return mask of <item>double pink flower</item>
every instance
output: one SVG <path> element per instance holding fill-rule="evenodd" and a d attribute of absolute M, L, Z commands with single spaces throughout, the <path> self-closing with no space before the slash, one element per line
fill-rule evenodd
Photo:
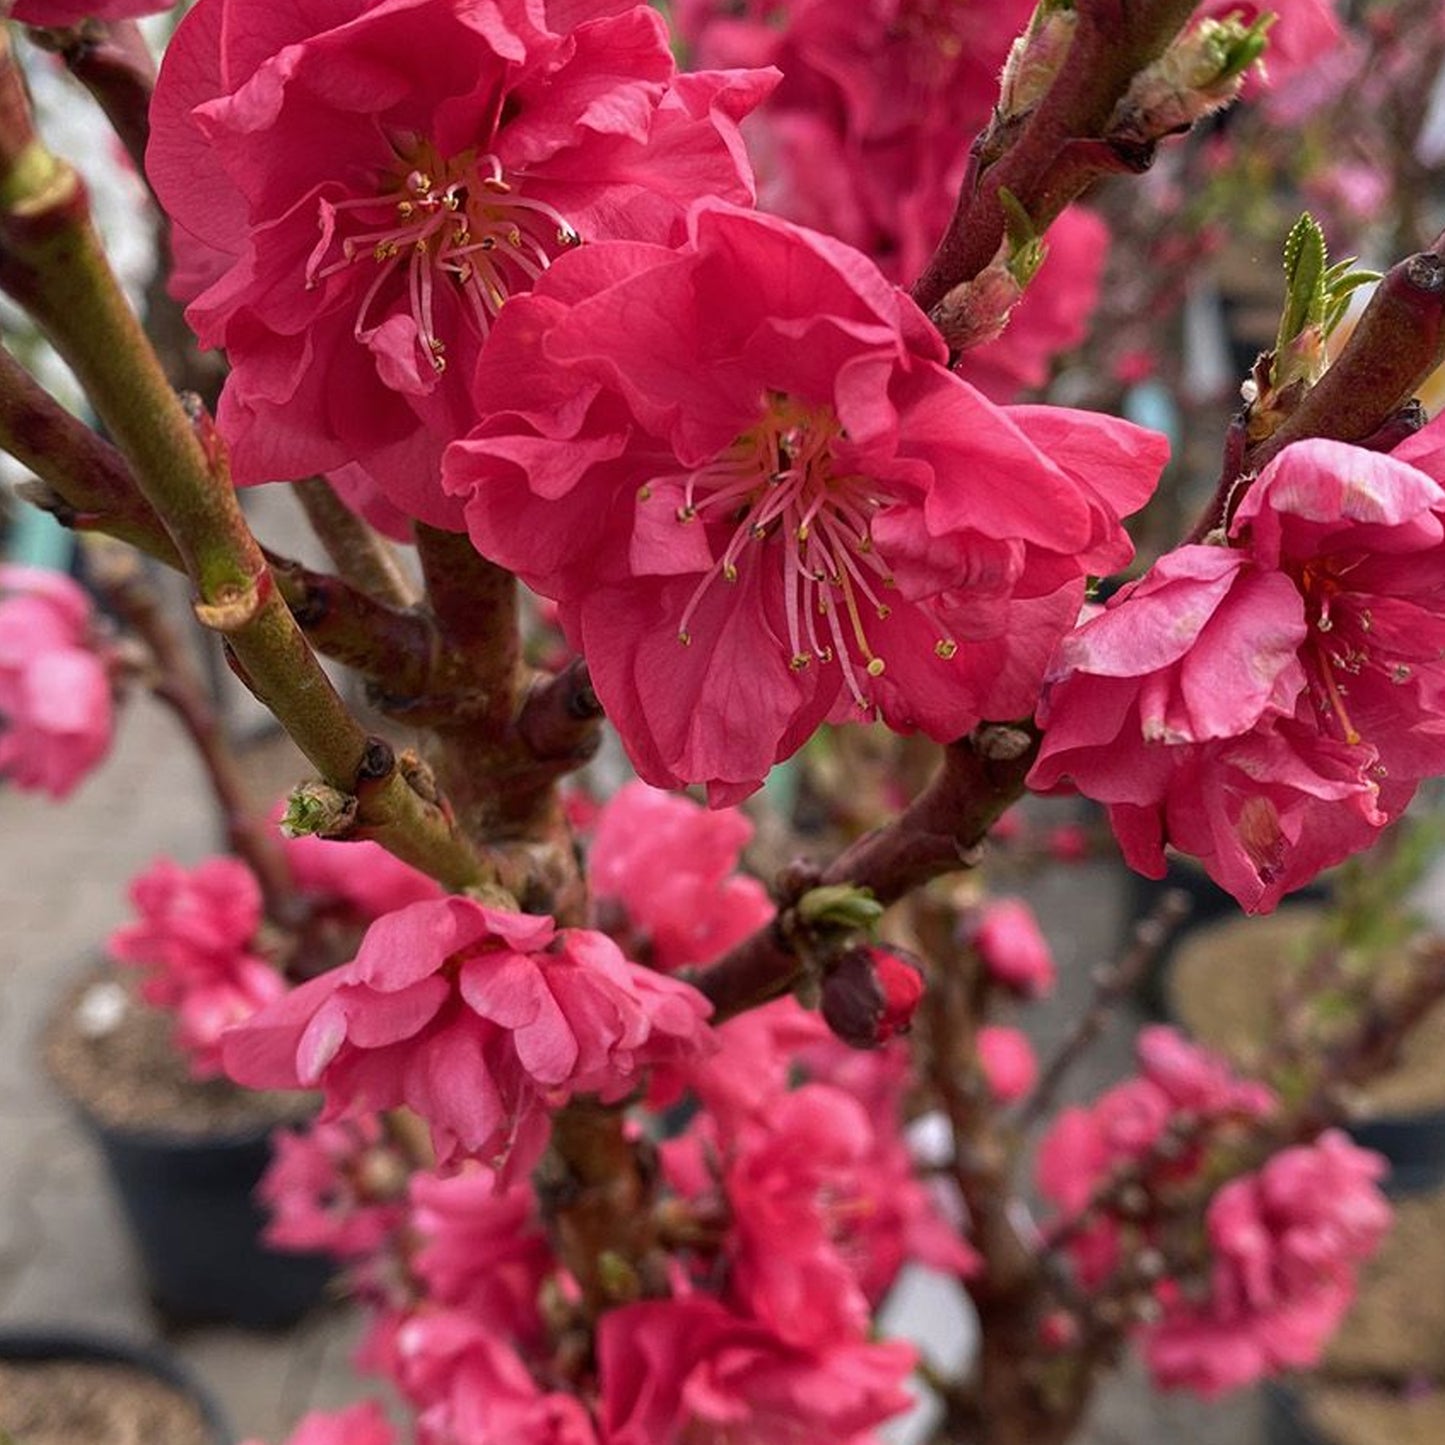
<path fill-rule="evenodd" d="M 319 1088 L 326 1094 L 326 1117 L 408 1106 L 427 1119 L 442 1164 L 470 1155 L 504 1167 L 508 1177 L 519 1177 L 538 1160 L 549 1136 L 549 1111 L 579 1092 L 616 1100 L 640 1084 L 647 1065 L 692 1057 L 712 1048 L 706 1001 L 692 988 L 629 962 L 606 936 L 584 929 L 558 929 L 550 918 L 497 911 L 459 896 L 411 905 L 372 924 L 353 963 L 304 984 L 226 1035 L 223 1045 L 225 1068 L 237 1081 L 255 1088 Z"/>
<path fill-rule="evenodd" d="M 1103 415 L 1042 407 L 999 408 L 948 370 L 946 348 L 925 317 L 860 254 L 822 235 L 713 202 L 692 209 L 689 242 L 679 249 L 603 243 L 565 257 L 501 315 L 476 374 L 493 415 L 447 454 L 443 481 L 462 501 L 477 549 L 556 601 L 569 641 L 587 657 L 595 686 L 642 776 L 659 786 L 705 781 L 714 806 L 740 800 L 826 720 L 872 720 L 949 741 L 985 718 L 1013 718 L 1031 711 L 1048 653 L 1076 615 L 1087 574 L 1115 570 L 1132 554 L 1118 519 L 1146 500 L 1164 460 L 1164 439 Z"/>
<path fill-rule="evenodd" d="M 1047 730 L 1030 785 L 1045 790 L 1067 781 L 1107 806 L 1128 863 L 1150 876 L 1162 876 L 1166 843 L 1194 856 L 1248 909 L 1265 911 L 1324 868 L 1370 845 L 1382 827 L 1403 811 L 1420 779 L 1445 771 L 1445 490 L 1445 433 L 1437 422 L 1385 455 L 1331 441 L 1311 440 L 1290 445 L 1261 472 L 1236 511 L 1227 546 L 1186 546 L 1170 554 L 1063 643 L 1038 717 Z"/>

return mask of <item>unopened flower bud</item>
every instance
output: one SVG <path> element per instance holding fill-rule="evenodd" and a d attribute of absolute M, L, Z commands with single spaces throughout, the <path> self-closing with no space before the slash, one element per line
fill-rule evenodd
<path fill-rule="evenodd" d="M 1044 1316 L 1039 1324 L 1039 1339 L 1044 1348 L 1052 1352 L 1061 1352 L 1069 1348 L 1078 1340 L 1080 1333 L 1078 1320 L 1074 1314 L 1064 1309 L 1054 1309 Z"/>
<path fill-rule="evenodd" d="M 978 1030 L 976 1044 L 980 1069 L 991 1094 L 1000 1104 L 1010 1104 L 1021 1099 L 1031 1092 L 1037 1080 L 1037 1062 L 1030 1042 L 1020 1030 L 1006 1026 L 988 1025 Z"/>
<path fill-rule="evenodd" d="M 925 987 L 922 965 L 903 950 L 873 946 L 851 949 L 841 957 L 823 982 L 820 1007 L 824 1019 L 837 1036 L 856 1048 L 870 1048 L 879 1046 L 908 1029 Z"/>
<path fill-rule="evenodd" d="M 1009 119 L 1031 110 L 1051 87 L 1065 60 L 1077 26 L 1077 13 L 1071 5 L 1064 5 L 1055 0 L 1043 0 L 1036 9 L 1027 30 L 1015 40 L 1005 64 L 1000 83 L 999 115 L 1003 119 Z"/>
<path fill-rule="evenodd" d="M 1189 128 L 1198 120 L 1230 103 L 1237 95 L 1244 76 L 1265 51 L 1267 29 L 1273 22 L 1273 16 L 1262 16 L 1248 26 L 1236 14 L 1221 20 L 1206 18 L 1184 32 L 1157 61 L 1138 73 L 1120 102 L 1109 125 L 1111 138 L 1139 143 L 1152 141 Z"/>
<path fill-rule="evenodd" d="M 971 941 L 991 979 L 1020 997 L 1035 998 L 1046 995 L 1054 985 L 1056 969 L 1050 949 L 1030 908 L 1020 899 L 1005 898 L 985 905 Z"/>

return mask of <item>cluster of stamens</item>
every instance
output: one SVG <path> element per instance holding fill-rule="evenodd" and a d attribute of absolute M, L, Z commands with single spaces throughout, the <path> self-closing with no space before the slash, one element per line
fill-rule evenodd
<path fill-rule="evenodd" d="M 844 436 L 830 409 L 805 407 L 783 394 L 769 395 L 761 420 L 708 465 L 679 477 L 657 479 L 682 483 L 682 501 L 675 514 L 678 525 L 730 526 L 722 551 L 697 585 L 678 622 L 678 642 L 689 645 L 693 617 L 706 592 L 718 581 L 735 582 L 751 546 L 780 552 L 791 666 L 794 670 L 837 661 L 858 708 L 870 710 L 866 680 L 883 676 L 887 665 L 869 640 L 868 619 L 886 620 L 892 610 L 884 595 L 896 585 L 886 562 L 874 551 L 869 524 L 877 511 L 897 499 L 878 481 L 835 469 L 833 443 Z M 943 660 L 954 657 L 958 647 L 926 604 L 911 604 L 931 616 L 940 630 L 934 653 Z M 652 499 L 652 487 L 642 488 L 641 501 Z"/>
<path fill-rule="evenodd" d="M 1355 746 L 1364 740 L 1349 714 L 1347 703 L 1351 678 L 1360 676 L 1367 667 L 1382 669 L 1393 684 L 1406 684 L 1414 674 L 1411 667 L 1374 656 L 1368 640 L 1374 622 L 1368 609 L 1350 610 L 1344 619 L 1346 625 L 1338 628 L 1334 600 L 1343 589 L 1339 576 L 1349 568 L 1313 563 L 1304 568 L 1301 579 L 1308 612 L 1312 613 L 1310 641 L 1317 665 L 1314 670 L 1320 684 L 1317 699 L 1321 712 L 1335 719 L 1343 741 Z"/>
<path fill-rule="evenodd" d="M 438 282 L 454 286 L 477 333 L 484 337 L 509 294 L 528 289 L 559 253 L 581 240 L 573 226 L 552 206 L 519 193 L 495 155 L 464 156 L 409 171 L 398 187 L 379 196 L 321 203 L 321 237 L 307 261 L 305 274 L 308 290 L 368 258 L 376 267 L 357 310 L 354 333 L 363 342 L 379 323 L 372 319 L 384 291 L 389 303 L 394 292 L 393 278 L 403 283 L 406 303 L 431 366 L 439 374 L 446 369 L 446 343 L 435 322 Z M 360 230 L 339 236 L 343 216 L 359 224 Z"/>

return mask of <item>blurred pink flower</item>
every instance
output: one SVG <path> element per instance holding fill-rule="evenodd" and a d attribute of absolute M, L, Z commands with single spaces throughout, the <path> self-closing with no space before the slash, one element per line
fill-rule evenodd
<path fill-rule="evenodd" d="M 909 1407 L 912 1398 L 903 1386 L 915 1362 L 913 1347 L 902 1343 L 839 1342 L 835 1348 L 810 1351 L 789 1346 L 761 1324 L 740 1318 L 712 1299 L 691 1297 L 627 1305 L 604 1313 L 598 1332 L 601 1438 L 605 1445 L 720 1445 L 741 1440 L 767 1441 L 771 1445 L 805 1445 L 826 1440 L 831 1445 L 866 1445 L 875 1427 Z"/>
<path fill-rule="evenodd" d="M 558 1269 L 530 1181 L 522 1180 L 504 1189 L 493 1172 L 475 1167 L 447 1177 L 421 1171 L 412 1177 L 410 1193 L 410 1223 L 415 1237 L 408 1264 L 430 1302 L 458 1310 L 496 1336 L 528 1350 L 543 1348 L 546 1334 L 539 1306 L 544 1281 Z"/>
<path fill-rule="evenodd" d="M 310 835 L 285 839 L 285 857 L 295 886 L 313 907 L 336 909 L 361 922 L 369 922 L 414 903 L 439 900 L 445 893 L 438 883 L 370 840 L 337 841 Z"/>
<path fill-rule="evenodd" d="M 560 603 L 560 616 L 639 772 L 656 786 L 705 781 L 714 806 L 739 801 L 823 722 L 880 718 L 895 729 L 952 740 L 984 717 L 1016 717 L 1032 709 L 1047 653 L 1078 612 L 1086 573 L 1112 570 L 1131 554 L 1118 519 L 1148 498 L 1167 450 L 1163 438 L 1098 414 L 1043 407 L 998 408 L 948 370 L 941 340 L 925 318 L 857 253 L 819 234 L 711 202 L 693 208 L 689 246 L 677 251 L 608 242 L 566 256 L 500 317 L 476 377 L 494 415 L 446 455 L 445 485 L 466 497 L 467 522 L 477 549 Z"/>
<path fill-rule="evenodd" d="M 1139 1170 L 1141 1188 L 1158 1191 L 1196 1176 L 1217 1136 L 1240 1124 L 1270 1116 L 1278 1102 L 1270 1089 L 1258 1082 L 1236 1078 L 1226 1061 L 1162 1025 L 1143 1029 L 1136 1044 L 1141 1073 L 1104 1092 L 1091 1106 L 1064 1109 L 1054 1120 L 1040 1145 L 1035 1167 L 1038 1187 L 1068 1221 L 1087 1210 L 1096 1192 L 1123 1166 Z M 1119 1224 L 1106 1216 L 1072 1234 L 1069 1253 L 1085 1286 L 1104 1280 L 1117 1262 Z M 1159 1149 L 1173 1123 L 1187 1120 L 1188 1132 Z M 1147 1221 L 1135 1221 L 1136 1227 L 1147 1228 Z"/>
<path fill-rule="evenodd" d="M 380 1404 L 374 1401 L 365 1401 L 334 1412 L 311 1411 L 306 1414 L 289 1438 L 286 1445 L 393 1445 L 397 1438 Z M 248 1440 L 242 1445 L 264 1445 L 259 1440 Z"/>
<path fill-rule="evenodd" d="M 388 1141 L 378 1116 L 366 1114 L 355 1119 L 312 1123 L 300 1130 L 276 1130 L 272 1136 L 272 1158 L 256 1192 L 271 1214 L 264 1237 L 271 1247 L 304 1251 L 325 1251 L 343 1260 L 372 1256 L 390 1241 L 406 1218 L 405 1190 L 410 1164 Z"/>
<path fill-rule="evenodd" d="M 1144 1337 L 1145 1359 L 1157 1384 L 1213 1396 L 1285 1370 L 1313 1368 L 1354 1298 L 1357 1266 L 1373 1253 L 1389 1226 L 1392 1210 L 1377 1185 L 1387 1170 L 1382 1157 L 1354 1146 L 1340 1131 L 1327 1132 L 1311 1145 L 1289 1148 L 1271 1158 L 1260 1171 L 1230 1181 L 1215 1194 L 1205 1218 L 1213 1260 L 1207 1297 L 1196 1302 L 1166 1290 L 1164 1319 Z"/>
<path fill-rule="evenodd" d="M 1040 998 L 1052 991 L 1056 977 L 1056 968 L 1051 949 L 1030 906 L 1019 898 L 1003 898 L 984 903 L 978 924 L 970 939 L 992 980 L 1024 998 Z"/>
<path fill-rule="evenodd" d="M 980 1068 L 990 1092 L 997 1101 L 1003 1104 L 1014 1103 L 1027 1096 L 1033 1089 L 1038 1077 L 1038 1066 L 1032 1046 L 1027 1036 L 1014 1027 L 987 1025 L 978 1030 L 976 1041 Z"/>
<path fill-rule="evenodd" d="M 283 995 L 286 987 L 278 971 L 256 951 L 255 937 L 263 919 L 260 888 L 249 868 L 234 858 L 209 858 L 190 871 L 163 857 L 133 881 L 128 894 L 140 920 L 114 930 L 107 943 L 111 958 L 143 970 L 141 992 L 146 1002 L 174 1013 L 177 1040 L 196 1077 L 212 1077 L 222 1072 L 220 1042 L 225 1031 Z"/>
<path fill-rule="evenodd" d="M 740 854 L 752 837 L 752 823 L 737 809 L 709 811 L 688 798 L 634 782 L 619 789 L 600 811 L 588 855 L 590 889 L 608 932 L 616 936 L 630 956 L 666 972 L 711 961 L 773 918 L 775 909 L 759 880 L 736 873 Z M 623 916 L 614 926 L 608 915 L 608 903 L 620 906 Z"/>
<path fill-rule="evenodd" d="M 58 800 L 66 797 L 109 751 L 113 726 L 110 682 L 106 664 L 90 645 L 92 610 L 86 593 L 68 578 L 54 572 L 18 565 L 0 565 L 0 774 L 22 789 L 45 791 Z"/>
<path fill-rule="evenodd" d="M 609 938 L 586 929 L 557 929 L 551 918 L 502 912 L 456 896 L 412 905 L 373 922 L 353 963 L 309 981 L 226 1035 L 223 1046 L 226 1070 L 239 1082 L 257 1088 L 321 1088 L 328 1118 L 407 1105 L 427 1120 L 440 1164 L 473 1155 L 517 1178 L 538 1160 L 550 1132 L 549 1111 L 580 1091 L 615 1100 L 639 1085 L 647 1065 L 694 1055 L 713 1048 L 705 1000 L 694 989 L 628 962 Z"/>
<path fill-rule="evenodd" d="M 203 345 L 224 348 L 232 367 L 217 411 L 238 484 L 297 478 L 358 463 L 381 498 L 406 516 L 461 530 L 460 511 L 437 485 L 440 450 L 476 419 L 469 383 L 478 351 L 505 299 L 525 289 L 562 252 L 580 241 L 620 235 L 664 243 L 677 239 L 687 202 L 702 194 L 749 202 L 752 182 L 735 123 L 772 87 L 771 74 L 676 74 L 662 20 L 646 5 L 528 0 L 370 0 L 337 8 L 276 5 L 272 0 L 199 0 L 166 50 L 154 100 L 147 172 L 173 221 L 184 286 L 205 286 L 186 312 Z"/>
<path fill-rule="evenodd" d="M 395 1335 L 396 1384 L 418 1409 L 417 1443 L 425 1445 L 598 1445 L 588 1411 L 574 1395 L 542 1390 L 521 1357 L 482 1322 L 458 1311 L 423 1309 L 401 1322 Z"/>

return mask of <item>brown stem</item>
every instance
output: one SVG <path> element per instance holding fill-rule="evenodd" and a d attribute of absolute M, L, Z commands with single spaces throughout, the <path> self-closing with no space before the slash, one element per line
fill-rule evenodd
<path fill-rule="evenodd" d="M 822 884 L 850 883 L 870 889 L 879 901 L 889 905 L 916 887 L 947 872 L 976 866 L 986 831 L 1024 792 L 1024 781 L 1036 753 L 1039 737 L 1031 726 L 1013 727 L 987 724 L 945 748 L 943 764 L 932 782 L 897 819 L 856 841 L 821 873 Z M 800 977 L 799 959 L 786 945 L 786 919 L 759 931 L 695 977 L 695 984 L 714 1004 L 718 1023 L 787 992 Z"/>
<path fill-rule="evenodd" d="M 1109 146 L 1106 127 L 1135 74 L 1161 55 L 1193 11 L 1195 0 L 1079 0 L 1077 29 L 1053 85 L 1021 124 L 1016 117 L 996 126 L 982 138 L 974 183 L 962 192 L 946 234 L 910 293 L 921 308 L 930 313 L 953 288 L 978 276 L 996 255 L 1006 230 L 999 191 L 1007 189 L 1022 205 L 1039 233 L 1097 177 L 1112 171 L 1141 168 L 1148 158 Z"/>
<path fill-rule="evenodd" d="M 404 691 L 423 687 L 429 675 L 435 639 L 429 619 L 418 611 L 393 607 L 329 574 L 320 573 L 265 549 L 278 589 L 308 639 L 320 652 L 389 687 Z"/>
<path fill-rule="evenodd" d="M 149 107 L 156 76 L 154 57 L 138 25 L 132 20 L 105 22 L 89 20 L 74 28 L 49 30 L 29 29 L 30 39 L 41 48 L 58 54 L 72 74 L 86 87 L 101 108 L 141 176 L 145 176 L 145 153 L 149 135 Z"/>
<path fill-rule="evenodd" d="M 424 692 L 412 697 L 389 696 L 383 704 L 401 718 L 423 722 L 433 734 L 429 758 L 466 834 L 479 844 L 530 843 L 537 858 L 551 860 L 533 877 L 531 891 L 521 897 L 524 908 L 554 913 L 566 925 L 586 921 L 586 891 L 556 784 L 562 775 L 586 760 L 575 752 L 542 756 L 519 722 L 535 676 L 521 660 L 516 578 L 479 555 L 465 535 L 417 525 L 415 535 L 438 642 Z"/>
<path fill-rule="evenodd" d="M 101 530 L 179 569 L 180 555 L 150 504 L 137 491 L 129 469 L 120 453 L 53 399 L 6 349 L 0 348 L 0 447 L 37 475 L 45 488 L 21 488 L 25 498 L 76 530 Z"/>
<path fill-rule="evenodd" d="M 153 666 L 149 689 L 172 710 L 192 741 L 212 789 L 230 850 L 246 862 L 261 884 L 269 918 L 285 922 L 289 916 L 293 882 L 278 833 L 258 813 L 239 764 L 229 746 L 222 723 L 207 699 L 207 688 L 182 637 L 169 620 L 154 589 L 146 582 L 134 553 L 109 543 L 89 549 L 89 577 L 116 616 L 145 644 Z"/>
<path fill-rule="evenodd" d="M 418 592 L 389 543 L 350 510 L 325 480 L 318 477 L 297 482 L 293 489 L 311 525 L 344 581 L 395 608 L 409 608 L 418 601 Z"/>
<path fill-rule="evenodd" d="M 578 657 L 554 676 L 534 682 L 523 703 L 517 725 L 519 736 L 533 755 L 540 760 L 564 760 L 579 765 L 592 757 L 600 743 L 601 735 L 599 724 L 604 712 L 592 686 L 586 662 Z"/>
<path fill-rule="evenodd" d="M 622 1110 L 578 1098 L 554 1115 L 551 1148 L 537 1175 L 539 1196 L 559 1254 L 577 1280 L 590 1316 L 636 1297 L 664 1292 L 666 1272 L 658 1252 L 652 1198 L 655 1171 L 648 1150 L 628 1137 Z"/>

